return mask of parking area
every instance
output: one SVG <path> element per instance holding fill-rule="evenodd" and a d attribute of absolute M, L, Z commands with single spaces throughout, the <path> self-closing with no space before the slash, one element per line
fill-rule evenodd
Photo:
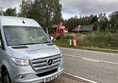
<path fill-rule="evenodd" d="M 72 78 L 67 77 L 69 76 L 62 75 L 60 76 L 56 79 L 52 81 L 48 82 L 49 83 L 84 83 L 82 82 L 81 82 Z M 0 83 L 3 83 L 1 81 L 0 79 Z"/>
<path fill-rule="evenodd" d="M 84 83 L 77 80 L 64 76 L 66 75 L 62 75 L 60 76 L 56 79 L 52 81 L 48 82 L 49 83 Z"/>

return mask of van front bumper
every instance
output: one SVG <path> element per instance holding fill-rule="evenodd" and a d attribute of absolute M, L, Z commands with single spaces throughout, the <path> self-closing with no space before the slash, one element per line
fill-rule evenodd
<path fill-rule="evenodd" d="M 21 79 L 15 79 L 15 83 L 34 83 L 47 82 L 55 79 L 60 75 L 63 73 L 64 69 L 61 69 L 56 72 L 49 75 L 43 76 L 44 77 L 39 77 L 35 75 L 31 75 L 33 74 L 29 75 L 30 76 L 26 78 L 28 79 L 22 79 L 22 77 L 19 78 Z"/>

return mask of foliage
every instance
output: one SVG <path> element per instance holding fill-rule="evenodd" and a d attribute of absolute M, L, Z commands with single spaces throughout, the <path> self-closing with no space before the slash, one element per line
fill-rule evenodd
<path fill-rule="evenodd" d="M 62 34 L 54 36 L 57 40 L 67 40 L 71 39 L 75 39 L 81 34 L 68 33 L 70 34 Z"/>
<path fill-rule="evenodd" d="M 79 21 L 78 17 L 74 17 L 69 19 L 68 19 L 65 24 L 65 26 L 66 26 L 69 28 L 69 32 L 70 31 L 77 26 L 78 26 L 79 22 Z"/>
<path fill-rule="evenodd" d="M 96 47 L 105 48 L 118 49 L 118 33 L 110 33 L 106 32 L 108 33 L 103 33 L 91 34 L 85 35 L 87 36 L 83 39 L 85 40 L 79 40 L 78 38 L 78 41 L 79 45 L 83 46 Z"/>
<path fill-rule="evenodd" d="M 60 24 L 58 23 L 63 22 L 64 25 L 69 28 L 69 31 L 73 30 L 73 29 L 79 25 L 92 25 L 90 24 L 94 25 L 94 27 L 97 31 L 98 32 L 108 32 L 117 33 L 118 31 L 118 11 L 116 11 L 109 15 L 109 18 L 105 13 L 101 13 L 98 15 L 94 15 L 92 14 L 88 16 L 84 16 L 76 17 L 78 16 L 72 17 L 69 19 L 63 19 L 62 16 L 61 12 L 62 8 L 62 6 L 59 1 L 61 0 L 22 0 L 22 2 L 20 6 L 20 11 L 17 15 L 16 10 L 16 8 L 8 8 L 4 13 L 4 15 L 13 16 L 17 16 L 15 15 L 26 17 L 35 19 L 38 23 L 40 23 L 41 26 L 46 28 L 47 26 L 48 28 L 53 24 Z"/>
<path fill-rule="evenodd" d="M 32 12 L 30 12 L 32 8 L 32 1 L 28 0 L 30 1 L 22 0 L 22 4 L 21 2 L 20 7 L 21 8 L 19 14 L 19 16 L 26 17 L 30 17 L 32 15 L 30 13 Z"/>
<path fill-rule="evenodd" d="M 80 46 L 82 47 L 78 46 L 78 48 L 89 50 L 99 51 L 104 52 L 114 53 L 118 53 L 118 50 L 116 49 L 112 49 L 104 48 L 92 47 Z"/>
<path fill-rule="evenodd" d="M 113 12 L 109 17 L 110 17 L 110 25 L 111 29 L 109 29 L 113 32 L 118 32 L 118 11 Z"/>
<path fill-rule="evenodd" d="M 98 22 L 98 19 L 96 15 L 92 15 L 88 16 L 84 16 L 79 18 L 76 16 L 71 18 L 67 20 L 65 20 L 65 25 L 69 28 L 69 32 L 70 31 L 79 25 L 87 25 L 92 24 L 98 27 L 99 26 L 95 24 L 98 24 L 95 22 Z"/>
<path fill-rule="evenodd" d="M 55 44 L 62 47 L 68 47 L 69 42 L 67 40 L 61 41 L 63 40 L 57 40 L 53 42 L 55 43 Z"/>
<path fill-rule="evenodd" d="M 91 17 L 91 24 L 93 24 L 97 22 L 98 22 L 98 18 L 96 14 L 95 16 L 93 15 L 89 16 Z"/>
<path fill-rule="evenodd" d="M 16 10 L 16 8 L 8 8 L 4 13 L 5 16 L 16 16 L 17 15 Z"/>
<path fill-rule="evenodd" d="M 108 32 L 110 33 L 106 32 L 97 32 L 99 33 L 95 33 L 81 34 L 64 34 L 59 36 L 57 41 L 68 41 L 69 43 L 69 39 L 76 39 L 78 44 L 78 46 L 81 46 L 79 47 L 83 46 L 92 47 L 105 48 L 114 49 L 118 49 L 118 36 L 117 38 L 118 34 L 118 33 L 114 33 Z"/>
<path fill-rule="evenodd" d="M 98 32 L 110 32 L 115 33 L 113 32 L 117 33 L 118 31 L 118 11 L 113 12 L 111 15 L 110 14 L 108 18 L 106 15 L 107 14 L 101 13 L 97 16 L 97 15 L 84 16 L 80 16 L 79 19 L 77 16 L 73 17 L 69 18 L 71 19 L 65 20 L 64 19 L 64 23 L 69 29 L 70 32 L 72 30 L 79 25 L 92 25 L 90 24 L 94 25 L 95 30 Z"/>
<path fill-rule="evenodd" d="M 106 27 L 108 24 L 109 23 L 107 18 L 106 15 L 107 14 L 104 14 L 100 13 L 98 17 L 100 29 L 99 27 L 100 32 L 101 31 L 106 31 L 107 29 L 107 27 Z"/>
<path fill-rule="evenodd" d="M 21 11 L 19 15 L 22 16 L 23 16 L 35 19 L 37 22 L 41 24 L 41 26 L 46 27 L 50 28 L 48 27 L 50 27 L 52 23 L 58 23 L 62 20 L 61 15 L 61 7 L 62 7 L 60 3 L 59 4 L 59 0 L 34 0 L 34 2 L 27 0 L 28 1 L 24 0 L 23 0 L 21 6 L 20 4 L 21 10 Z"/>

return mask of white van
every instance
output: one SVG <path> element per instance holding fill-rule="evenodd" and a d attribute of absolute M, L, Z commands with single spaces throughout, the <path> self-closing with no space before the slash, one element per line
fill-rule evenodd
<path fill-rule="evenodd" d="M 35 20 L 21 17 L 14 17 L 4 16 L 0 16 L 0 70 L 3 83 L 34 83 L 47 82 L 56 78 L 61 74 L 62 74 L 64 69 L 63 66 L 63 57 L 61 52 L 57 46 L 56 46 L 52 43 L 47 35 L 41 27 Z"/>

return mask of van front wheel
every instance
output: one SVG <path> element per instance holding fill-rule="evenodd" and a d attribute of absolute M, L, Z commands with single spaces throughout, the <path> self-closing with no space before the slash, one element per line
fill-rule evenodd
<path fill-rule="evenodd" d="M 5 83 L 11 83 L 10 77 L 7 70 L 4 70 L 2 74 L 2 82 Z"/>

